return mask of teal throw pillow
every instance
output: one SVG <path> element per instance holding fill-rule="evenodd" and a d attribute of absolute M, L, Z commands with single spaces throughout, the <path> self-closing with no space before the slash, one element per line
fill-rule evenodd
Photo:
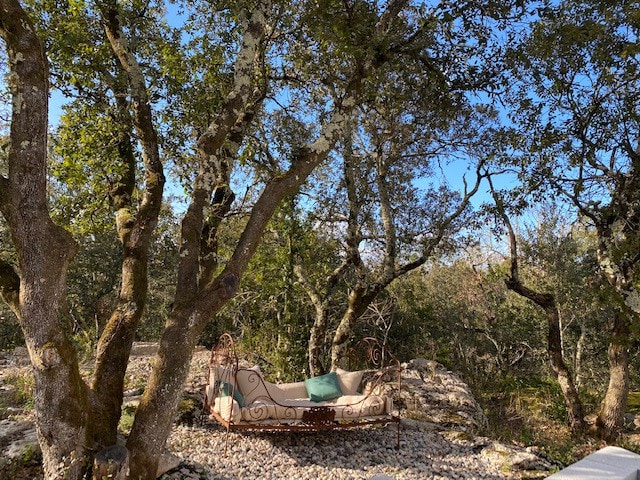
<path fill-rule="evenodd" d="M 334 399 L 343 395 L 339 385 L 336 372 L 330 372 L 330 373 L 305 380 L 305 384 L 310 400 L 314 402 L 319 402 Z"/>
<path fill-rule="evenodd" d="M 241 408 L 245 407 L 245 403 L 244 398 L 238 389 L 233 387 L 232 385 L 226 382 L 222 381 L 216 381 L 217 388 L 218 388 L 221 396 L 233 396 L 234 400 L 238 403 Z"/>

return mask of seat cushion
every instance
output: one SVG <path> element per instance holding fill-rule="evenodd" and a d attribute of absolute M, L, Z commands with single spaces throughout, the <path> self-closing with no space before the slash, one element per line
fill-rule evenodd
<path fill-rule="evenodd" d="M 213 404 L 213 410 L 225 420 L 225 421 L 233 423 L 238 423 L 242 418 L 242 410 L 236 401 L 230 396 L 216 397 Z"/>

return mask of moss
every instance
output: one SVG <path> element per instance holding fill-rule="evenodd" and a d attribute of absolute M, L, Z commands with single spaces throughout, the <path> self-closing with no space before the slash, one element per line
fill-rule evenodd
<path fill-rule="evenodd" d="M 640 392 L 629 392 L 628 399 L 628 403 L 627 412 L 635 414 L 640 414 Z"/>

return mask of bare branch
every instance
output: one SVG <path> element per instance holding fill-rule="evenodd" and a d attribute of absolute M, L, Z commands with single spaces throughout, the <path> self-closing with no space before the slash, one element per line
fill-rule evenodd
<path fill-rule="evenodd" d="M 483 172 L 485 163 L 484 161 L 480 161 L 476 168 L 476 180 L 470 191 L 465 186 L 465 193 L 461 201 L 455 211 L 443 219 L 436 235 L 427 242 L 420 257 L 397 268 L 394 277 L 397 278 L 423 265 L 431 256 L 444 237 L 448 228 L 466 209 L 469 205 L 472 198 L 477 192 L 483 178 L 489 176 Z"/>
<path fill-rule="evenodd" d="M 312 302 L 317 309 L 322 307 L 323 302 L 319 293 L 315 287 L 309 279 L 304 268 L 300 264 L 295 264 L 293 270 L 295 275 Z"/>

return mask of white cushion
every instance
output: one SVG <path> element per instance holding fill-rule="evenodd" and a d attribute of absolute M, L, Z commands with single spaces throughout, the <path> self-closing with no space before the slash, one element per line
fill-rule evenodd
<path fill-rule="evenodd" d="M 216 397 L 213 406 L 214 411 L 223 418 L 226 422 L 236 423 L 240 421 L 242 417 L 241 409 L 238 403 L 230 396 L 226 396 L 222 397 Z"/>
<path fill-rule="evenodd" d="M 276 404 L 270 401 L 258 400 L 242 409 L 242 419 L 247 422 L 274 419 L 285 422 L 302 419 L 305 412 L 314 407 L 327 407 L 335 411 L 335 420 L 351 420 L 366 417 L 383 415 L 392 411 L 391 400 L 385 397 L 357 395 L 347 395 L 333 400 L 322 402 L 313 402 L 307 398 L 291 399 L 286 399 Z"/>

